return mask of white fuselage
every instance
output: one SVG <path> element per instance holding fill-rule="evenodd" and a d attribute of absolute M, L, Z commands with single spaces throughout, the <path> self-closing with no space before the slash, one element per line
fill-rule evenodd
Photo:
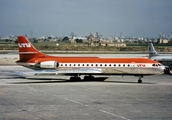
<path fill-rule="evenodd" d="M 137 75 L 143 74 L 146 75 L 159 74 L 163 74 L 164 69 L 165 69 L 163 65 L 159 64 L 145 63 L 72 63 L 68 62 L 64 63 L 58 63 L 58 67 L 55 63 L 55 61 L 48 61 L 39 66 L 39 68 L 35 68 L 36 65 L 37 67 L 36 63 L 22 63 L 18 62 L 17 64 L 30 68 L 35 69 L 56 69 L 57 71 L 57 73 L 61 71 L 63 72 L 61 73 L 67 73 L 71 74 L 72 73 L 77 74 L 75 73 L 84 74 L 101 74 L 106 75 L 104 74 L 111 75 L 117 75 L 115 74 L 124 75 L 130 74 Z"/>

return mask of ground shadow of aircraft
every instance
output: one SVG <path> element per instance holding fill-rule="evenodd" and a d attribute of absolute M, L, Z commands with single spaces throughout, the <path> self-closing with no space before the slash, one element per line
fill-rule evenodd
<path fill-rule="evenodd" d="M 107 83 L 118 83 L 116 84 L 120 83 L 125 84 L 125 83 L 130 84 L 137 84 L 137 82 L 124 81 L 118 81 L 114 80 L 116 81 L 104 81 Z M 144 82 L 142 83 L 145 84 L 155 84 L 157 83 Z"/>
<path fill-rule="evenodd" d="M 55 78 L 57 79 L 53 78 L 26 78 L 29 80 L 31 81 L 21 82 L 12 82 L 8 84 L 27 84 L 42 83 L 62 83 L 69 82 L 67 83 L 72 82 L 103 82 L 109 77 L 98 77 L 93 79 L 87 80 L 78 80 L 72 81 L 68 79 L 63 79 Z M 35 81 L 32 81 L 33 80 Z"/>
<path fill-rule="evenodd" d="M 110 83 L 114 83 L 119 84 L 117 83 L 128 84 L 138 84 L 137 82 L 125 81 L 115 81 L 117 80 L 111 81 L 104 81 L 109 77 L 98 77 L 93 79 L 87 80 L 79 80 L 71 81 L 68 79 L 62 79 L 58 78 L 54 79 L 55 78 L 51 79 L 53 78 L 26 78 L 31 81 L 21 82 L 12 82 L 8 84 L 33 84 L 46 83 L 50 83 L 48 84 L 55 83 L 72 83 L 76 82 L 74 83 L 89 82 L 99 82 Z M 155 84 L 157 83 L 143 82 L 143 84 Z"/>

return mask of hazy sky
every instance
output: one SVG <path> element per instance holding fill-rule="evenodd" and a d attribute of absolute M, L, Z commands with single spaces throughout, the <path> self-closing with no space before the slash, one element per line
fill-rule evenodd
<path fill-rule="evenodd" d="M 31 35 L 31 31 L 33 31 L 33 36 L 37 37 L 38 36 L 50 35 L 59 36 L 69 36 L 71 32 L 78 36 L 82 36 L 89 35 L 92 31 L 92 33 L 99 32 L 103 37 L 114 36 L 120 36 L 120 32 L 124 37 L 158 37 L 158 33 L 161 32 L 167 35 L 172 35 L 172 0 L 0 0 L 0 35 L 7 35 L 11 34 L 16 35 Z"/>

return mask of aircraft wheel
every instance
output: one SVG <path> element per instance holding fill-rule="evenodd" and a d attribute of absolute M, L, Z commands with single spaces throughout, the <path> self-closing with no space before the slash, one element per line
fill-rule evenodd
<path fill-rule="evenodd" d="M 82 79 L 79 77 L 70 77 L 70 81 L 80 81 Z"/>
<path fill-rule="evenodd" d="M 141 81 L 139 78 L 138 83 L 142 83 L 142 79 Z"/>
<path fill-rule="evenodd" d="M 75 77 L 70 77 L 70 81 L 74 81 L 75 79 Z"/>
<path fill-rule="evenodd" d="M 89 80 L 89 76 L 84 76 L 84 80 L 87 80 L 85 81 Z"/>
<path fill-rule="evenodd" d="M 90 76 L 91 79 L 94 79 L 94 76 Z"/>
<path fill-rule="evenodd" d="M 76 77 L 76 80 L 79 81 L 82 79 L 80 77 Z"/>
<path fill-rule="evenodd" d="M 94 76 L 84 76 L 84 80 L 88 81 L 89 80 L 93 80 L 94 78 Z"/>

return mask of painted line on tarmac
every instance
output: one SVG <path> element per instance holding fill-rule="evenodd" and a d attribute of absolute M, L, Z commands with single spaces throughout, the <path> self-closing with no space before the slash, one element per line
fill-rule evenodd
<path fill-rule="evenodd" d="M 120 118 L 126 120 L 131 120 L 129 119 L 128 119 L 125 117 L 114 114 L 100 109 L 98 110 L 100 111 L 107 114 Z"/>
<path fill-rule="evenodd" d="M 103 113 L 105 113 L 112 116 L 117 117 L 124 120 L 131 120 L 127 118 L 126 117 L 115 114 L 101 109 L 97 109 L 93 107 L 83 103 L 70 99 L 66 97 L 60 97 L 54 94 L 53 96 L 56 97 L 58 97 L 70 102 L 74 102 L 73 103 L 81 105 L 89 108 L 97 110 Z M 25 86 L 30 89 L 35 90 L 41 92 L 43 92 L 45 94 L 50 94 L 47 92 L 38 90 L 30 86 L 24 85 Z"/>
<path fill-rule="evenodd" d="M 98 109 L 98 111 L 111 115 L 115 117 L 116 117 L 126 120 L 131 120 L 127 118 L 113 113 L 100 109 Z M 69 99 L 65 97 L 62 98 L 64 99 L 71 102 L 81 105 L 86 106 L 84 107 L 88 107 L 93 109 L 96 109 L 90 106 L 77 101 L 70 99 Z"/>
<path fill-rule="evenodd" d="M 72 102 L 76 104 L 78 104 L 89 108 L 97 110 L 103 113 L 105 113 L 112 116 L 117 117 L 124 120 L 131 120 L 127 118 L 126 117 L 115 114 L 101 109 L 97 109 L 93 107 L 88 105 L 74 100 L 64 97 L 59 97 L 67 101 Z M 38 90 L 32 87 L 27 85 L 22 85 L 24 86 L 28 88 L 28 89 L 35 90 L 40 92 L 44 92 L 42 93 L 46 94 L 44 93 L 49 94 L 48 92 Z M 11 80 L 3 79 L 2 80 L 8 81 L 6 82 L 11 82 Z M 58 97 L 60 96 L 54 95 L 52 96 L 57 97 Z"/>

